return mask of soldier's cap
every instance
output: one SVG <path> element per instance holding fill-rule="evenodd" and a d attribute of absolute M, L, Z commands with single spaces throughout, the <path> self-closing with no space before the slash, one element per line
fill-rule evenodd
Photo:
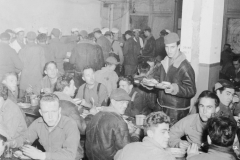
<path fill-rule="evenodd" d="M 106 34 L 105 33 L 110 31 L 110 29 L 108 28 L 105 28 L 101 29 L 102 34 Z"/>
<path fill-rule="evenodd" d="M 215 91 L 223 87 L 227 88 L 231 88 L 234 89 L 234 84 L 230 81 L 224 79 L 220 79 L 220 81 L 219 79 L 215 85 L 214 84 L 214 89 Z"/>
<path fill-rule="evenodd" d="M 113 28 L 112 27 L 111 32 L 115 34 L 119 32 L 119 29 L 115 28 Z"/>
<path fill-rule="evenodd" d="M 88 34 L 86 30 L 81 30 L 79 34 L 80 36 L 84 37 L 88 37 Z"/>
<path fill-rule="evenodd" d="M 99 28 L 96 28 L 93 30 L 93 34 L 94 33 L 98 31 L 102 32 L 101 31 Z"/>
<path fill-rule="evenodd" d="M 105 32 L 104 36 L 111 36 L 111 32 L 110 31 L 106 31 L 108 32 Z"/>
<path fill-rule="evenodd" d="M 72 28 L 71 32 L 79 32 L 79 29 L 77 28 Z"/>
<path fill-rule="evenodd" d="M 117 101 L 130 101 L 131 99 L 127 92 L 124 90 L 120 88 L 116 88 L 118 89 L 113 90 L 110 96 L 110 99 L 113 99 Z"/>
<path fill-rule="evenodd" d="M 180 40 L 178 35 L 176 33 L 172 32 L 172 33 L 167 34 L 169 35 L 164 36 L 164 42 L 165 44 L 169 44 L 177 42 Z"/>
<path fill-rule="evenodd" d="M 59 37 L 61 32 L 59 29 L 55 28 L 53 28 L 51 32 L 51 36 L 52 35 L 56 37 Z"/>
<path fill-rule="evenodd" d="M 27 39 L 34 40 L 35 40 L 37 36 L 35 32 L 31 31 L 27 33 Z"/>
<path fill-rule="evenodd" d="M 48 29 L 46 28 L 42 27 L 38 29 L 39 34 L 40 33 L 47 34 L 48 33 Z"/>

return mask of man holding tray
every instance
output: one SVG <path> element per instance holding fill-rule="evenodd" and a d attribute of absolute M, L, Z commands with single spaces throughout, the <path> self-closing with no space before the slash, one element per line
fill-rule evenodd
<path fill-rule="evenodd" d="M 156 88 L 160 89 L 158 98 L 159 104 L 163 107 L 163 111 L 170 117 L 172 123 L 175 123 L 184 117 L 189 113 L 190 100 L 196 93 L 195 78 L 195 74 L 193 69 L 191 65 L 187 60 L 185 56 L 179 49 L 180 48 L 178 35 L 175 33 L 170 33 L 164 37 L 165 48 L 168 55 L 161 61 L 161 65 L 159 69 L 160 71 L 159 79 L 157 79 L 160 83 L 155 86 Z"/>

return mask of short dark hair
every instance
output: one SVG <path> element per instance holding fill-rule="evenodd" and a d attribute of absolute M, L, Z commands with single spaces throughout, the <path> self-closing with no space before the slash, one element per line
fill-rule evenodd
<path fill-rule="evenodd" d="M 46 63 L 44 67 L 44 72 L 46 70 L 49 64 L 54 64 L 56 67 L 57 69 L 57 65 L 55 61 L 50 61 Z"/>
<path fill-rule="evenodd" d="M 92 69 L 94 71 L 96 70 L 92 67 L 90 66 L 86 66 L 83 68 L 83 72 L 88 69 Z"/>
<path fill-rule="evenodd" d="M 47 36 L 46 34 L 42 33 L 37 36 L 37 40 L 40 42 L 46 42 L 48 37 Z"/>
<path fill-rule="evenodd" d="M 125 32 L 125 36 L 126 35 L 132 36 L 133 34 L 134 33 L 130 30 L 128 30 Z"/>
<path fill-rule="evenodd" d="M 202 98 L 210 98 L 214 100 L 215 102 L 215 107 L 218 107 L 220 103 L 220 101 L 217 95 L 213 92 L 206 90 L 202 92 L 199 96 L 195 104 L 196 107 L 198 107 L 199 103 Z"/>
<path fill-rule="evenodd" d="M 134 83 L 134 79 L 132 75 L 126 75 L 128 76 L 123 76 L 119 78 L 119 83 L 120 81 L 124 81 L 128 82 L 129 85 L 133 85 Z"/>
<path fill-rule="evenodd" d="M 149 114 L 146 118 L 145 123 L 144 125 L 146 129 L 153 128 L 151 127 L 156 127 L 160 124 L 165 123 L 170 124 L 170 120 L 169 116 L 168 116 L 164 113 L 161 111 L 157 111 L 159 112 L 153 112 Z"/>
<path fill-rule="evenodd" d="M 55 101 L 59 103 L 59 99 L 58 96 L 52 93 L 48 93 L 50 94 L 45 94 L 41 95 L 40 99 L 40 103 L 43 102 L 54 102 Z"/>
<path fill-rule="evenodd" d="M 235 62 L 233 61 L 238 61 L 240 64 L 240 57 L 238 56 L 234 56 L 232 61 Z"/>
<path fill-rule="evenodd" d="M 142 62 L 144 63 L 140 63 L 138 67 L 140 73 L 147 73 L 150 69 L 150 65 L 146 62 Z"/>
<path fill-rule="evenodd" d="M 3 98 L 5 101 L 8 97 L 8 90 L 7 86 L 1 83 L 0 84 L 0 97 L 4 97 Z"/>
<path fill-rule="evenodd" d="M 70 74 L 66 74 L 62 76 L 60 76 L 57 80 L 56 85 L 54 91 L 57 91 L 62 92 L 67 85 L 69 88 L 70 85 L 70 81 L 73 80 L 73 76 L 70 75 Z"/>
<path fill-rule="evenodd" d="M 228 46 L 230 49 L 231 45 L 226 43 L 224 46 Z"/>
<path fill-rule="evenodd" d="M 97 33 L 102 34 L 101 30 L 98 30 L 92 33 Z"/>
<path fill-rule="evenodd" d="M 144 31 L 147 31 L 151 33 L 151 28 L 148 28 L 144 29 Z"/>
<path fill-rule="evenodd" d="M 165 36 L 169 34 L 165 29 L 163 30 L 159 33 L 163 36 Z"/>
<path fill-rule="evenodd" d="M 219 146 L 226 147 L 232 146 L 234 142 L 235 137 L 237 128 L 236 124 L 229 118 L 227 117 L 220 116 L 218 117 L 213 117 L 208 120 L 207 127 L 208 134 L 212 142 L 212 144 Z"/>

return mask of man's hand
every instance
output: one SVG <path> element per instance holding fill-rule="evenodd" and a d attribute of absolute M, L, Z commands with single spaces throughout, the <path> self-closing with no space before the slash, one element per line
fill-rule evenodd
<path fill-rule="evenodd" d="M 134 133 L 136 131 L 137 127 L 131 122 L 130 122 L 128 123 L 127 123 L 130 135 Z"/>
<path fill-rule="evenodd" d="M 198 145 L 194 143 L 192 143 L 192 145 L 188 147 L 187 152 L 188 157 L 189 157 L 199 154 L 198 147 Z"/>
<path fill-rule="evenodd" d="M 187 149 L 191 144 L 187 141 L 182 140 L 182 141 L 179 142 L 179 148 L 185 151 L 187 150 Z"/>
<path fill-rule="evenodd" d="M 28 145 L 24 145 L 21 149 L 23 152 L 23 154 L 33 159 L 37 159 L 44 160 L 46 159 L 46 154 L 40 150 L 39 150 L 36 148 L 32 146 Z"/>
<path fill-rule="evenodd" d="M 169 84 L 171 85 L 165 85 L 163 86 L 167 88 L 165 88 L 165 93 L 171 94 L 174 90 L 173 85 Z"/>
<path fill-rule="evenodd" d="M 155 85 L 156 88 L 161 89 L 165 89 L 165 85 L 163 83 L 159 83 Z"/>
<path fill-rule="evenodd" d="M 98 113 L 98 111 L 95 106 L 90 109 L 90 114 L 94 115 Z"/>
<path fill-rule="evenodd" d="M 239 98 L 238 95 L 234 95 L 233 98 L 232 103 L 238 103 L 239 102 Z"/>
<path fill-rule="evenodd" d="M 237 78 L 233 79 L 237 82 L 239 82 L 239 79 Z"/>
<path fill-rule="evenodd" d="M 154 87 L 150 87 L 145 85 L 141 82 L 140 84 L 145 88 L 149 90 L 152 90 L 153 88 Z"/>
<path fill-rule="evenodd" d="M 76 98 L 71 100 L 75 101 L 73 102 L 78 105 L 81 104 L 82 100 L 78 98 Z"/>

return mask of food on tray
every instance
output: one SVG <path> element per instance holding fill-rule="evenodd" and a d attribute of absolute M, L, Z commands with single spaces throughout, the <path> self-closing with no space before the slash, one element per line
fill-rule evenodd
<path fill-rule="evenodd" d="M 143 84 L 149 86 L 154 86 L 159 83 L 156 79 L 150 79 L 144 78 L 142 81 Z"/>

